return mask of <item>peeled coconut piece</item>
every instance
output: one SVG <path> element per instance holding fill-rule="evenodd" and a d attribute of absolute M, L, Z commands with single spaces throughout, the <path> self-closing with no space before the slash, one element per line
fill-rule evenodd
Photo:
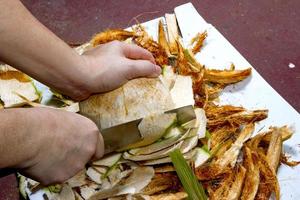
<path fill-rule="evenodd" d="M 157 113 L 161 113 L 168 110 L 174 109 L 174 105 L 169 91 L 158 78 L 140 78 L 131 80 L 121 87 L 110 92 L 94 95 L 82 102 L 80 102 L 80 113 L 86 116 L 95 122 L 99 128 L 104 129 L 138 119 Z"/>
<path fill-rule="evenodd" d="M 91 166 L 97 171 L 102 174 L 105 174 L 109 168 L 107 167 L 100 166 L 94 165 Z"/>
<path fill-rule="evenodd" d="M 87 185 L 80 187 L 80 192 L 81 196 L 85 199 L 90 199 L 90 197 L 91 197 L 97 193 L 97 192 L 96 190 L 92 188 Z"/>
<path fill-rule="evenodd" d="M 188 137 L 190 133 L 190 130 L 188 130 L 183 134 L 158 141 L 150 145 L 143 147 L 135 149 L 130 150 L 129 152 L 130 154 L 139 155 L 145 155 L 153 153 L 161 150 L 171 146 Z"/>
<path fill-rule="evenodd" d="M 25 179 L 27 180 L 27 187 L 31 193 L 32 193 L 36 191 L 40 188 L 40 183 L 32 179 L 29 178 Z"/>
<path fill-rule="evenodd" d="M 67 180 L 68 185 L 73 188 L 74 187 L 79 187 L 83 185 L 87 184 L 86 175 L 86 170 L 84 170 L 86 169 L 82 170 L 76 174 L 76 175 L 71 178 Z"/>
<path fill-rule="evenodd" d="M 89 167 L 86 172 L 87 176 L 93 181 L 98 184 L 101 184 L 102 182 L 101 180 L 102 174 L 101 174 L 93 168 L 91 167 Z"/>
<path fill-rule="evenodd" d="M 75 200 L 84 200 L 80 195 L 80 194 L 76 192 L 78 191 L 73 190 L 75 196 Z"/>
<path fill-rule="evenodd" d="M 174 73 L 172 66 L 164 66 L 162 70 L 162 75 L 159 76 L 159 77 L 164 85 L 170 90 L 172 89 L 175 83 L 176 78 L 177 74 Z"/>
<path fill-rule="evenodd" d="M 181 135 L 183 132 L 183 130 L 179 127 L 172 127 L 172 129 L 171 127 L 163 137 L 165 139 L 172 137 Z"/>
<path fill-rule="evenodd" d="M 75 195 L 72 189 L 69 185 L 65 184 L 64 184 L 60 193 L 59 194 L 55 194 L 57 195 L 56 198 L 58 200 L 75 200 Z"/>
<path fill-rule="evenodd" d="M 187 160 L 192 160 L 194 163 L 196 168 L 197 167 L 198 167 L 206 162 L 210 157 L 210 153 L 202 149 L 202 148 L 197 147 L 183 154 L 183 157 Z M 151 160 L 148 160 L 144 162 L 140 163 L 143 165 L 156 165 L 160 164 L 171 163 L 172 162 L 170 157 L 167 157 L 163 158 Z"/>
<path fill-rule="evenodd" d="M 19 174 L 18 173 L 19 181 L 19 189 L 20 193 L 24 199 L 27 199 L 27 191 L 26 193 L 27 182 L 26 177 Z"/>
<path fill-rule="evenodd" d="M 132 155 L 127 152 L 126 151 L 123 155 L 124 159 L 126 159 L 136 161 L 143 161 L 147 160 L 154 159 L 162 158 L 168 156 L 169 153 L 178 148 L 182 145 L 183 141 L 181 141 L 176 144 L 172 146 L 166 148 L 162 150 L 155 152 L 151 154 L 145 155 Z"/>
<path fill-rule="evenodd" d="M 207 121 L 206 115 L 204 110 L 200 108 L 195 108 L 194 110 L 196 115 L 196 119 L 193 120 L 182 125 L 182 127 L 186 129 L 191 128 L 196 128 L 197 130 L 197 134 L 199 139 L 202 138 L 206 137 L 205 136 Z"/>
<path fill-rule="evenodd" d="M 173 88 L 170 90 L 171 96 L 176 108 L 182 107 L 190 105 L 194 105 L 194 98 L 192 84 L 192 80 L 190 76 L 185 76 L 177 75 L 176 78 Z"/>
<path fill-rule="evenodd" d="M 138 193 L 145 187 L 150 183 L 154 175 L 154 169 L 151 167 L 139 167 L 135 169 L 134 169 L 131 175 L 126 179 L 122 185 L 119 184 L 114 187 L 113 188 L 104 190 L 98 191 L 87 199 L 91 200 L 96 200 L 105 199 L 111 197 L 123 195 L 128 194 L 133 194 Z"/>
<path fill-rule="evenodd" d="M 113 168 L 110 172 L 108 176 L 109 177 L 107 177 L 111 184 L 113 186 L 121 180 L 121 170 L 118 168 Z"/>
<path fill-rule="evenodd" d="M 108 198 L 107 200 L 151 200 L 151 197 L 147 195 L 139 194 L 135 194 L 133 195 L 129 194 L 127 195 L 123 195 L 121 196 Z"/>
<path fill-rule="evenodd" d="M 147 161 L 140 163 L 143 165 L 150 165 L 148 166 L 163 164 L 167 163 L 171 163 L 172 162 L 170 157 L 166 157 L 157 159 L 149 160 L 145 160 Z"/>
<path fill-rule="evenodd" d="M 132 173 L 133 169 L 129 169 L 129 170 L 122 171 L 119 169 L 118 169 L 114 171 L 108 176 L 108 178 L 112 186 L 115 186 L 117 184 L 123 179 L 127 177 Z"/>
<path fill-rule="evenodd" d="M 102 180 L 101 190 L 108 189 L 112 188 L 112 185 L 108 179 L 109 178 L 106 178 Z"/>
<path fill-rule="evenodd" d="M 175 136 L 161 141 L 159 141 L 147 146 L 135 149 L 130 150 L 129 153 L 133 155 L 146 155 L 154 153 L 168 147 L 173 145 L 179 142 L 181 138 L 180 136 Z"/>
<path fill-rule="evenodd" d="M 198 142 L 198 137 L 196 134 L 196 129 L 190 129 L 192 130 L 188 131 L 176 141 L 172 144 L 170 145 L 163 142 L 165 141 L 161 141 L 161 143 L 158 142 L 157 144 L 155 143 L 149 146 L 143 147 L 141 152 L 132 150 L 131 152 L 136 153 L 138 152 L 140 153 L 149 152 L 152 150 L 158 150 L 150 154 L 133 154 L 135 155 L 130 154 L 130 152 L 125 152 L 123 155 L 124 159 L 126 159 L 136 161 L 142 161 L 156 159 L 167 157 L 170 152 L 177 148 L 181 149 L 182 153 L 186 153 L 196 146 Z M 164 148 L 160 150 L 159 151 L 158 147 L 162 147 L 161 144 L 166 145 L 165 148 Z M 168 142 L 170 142 L 171 143 L 169 139 Z"/>
<path fill-rule="evenodd" d="M 170 156 L 158 159 L 148 160 L 141 163 L 143 165 L 156 165 L 161 164 L 170 163 L 172 162 L 170 157 L 168 157 Z M 196 153 L 195 150 L 196 148 L 192 150 L 184 154 L 183 153 L 183 157 L 187 160 L 193 159 L 192 158 L 195 154 Z"/>
<path fill-rule="evenodd" d="M 180 147 L 180 149 L 183 154 L 188 152 L 196 146 L 198 142 L 198 136 L 193 136 L 193 137 L 185 139 Z"/>
<path fill-rule="evenodd" d="M 197 144 L 198 142 L 198 138 L 197 136 L 193 136 L 177 143 L 177 144 L 151 154 L 145 155 L 130 155 L 129 153 L 125 152 L 124 154 L 124 158 L 136 161 L 141 161 L 157 159 L 166 157 L 168 158 L 168 154 L 177 148 L 180 149 L 183 154 L 187 153 L 188 152 L 194 148 Z M 170 159 L 161 160 L 165 162 L 168 161 Z"/>
<path fill-rule="evenodd" d="M 75 200 L 75 195 L 72 189 L 68 184 L 63 184 L 65 185 L 62 185 L 61 191 L 59 193 L 55 193 L 51 192 L 48 190 L 46 190 L 44 196 L 45 194 L 47 198 L 44 199 L 57 200 Z"/>
<path fill-rule="evenodd" d="M 12 70 L 9 68 L 3 68 L 0 72 L 0 98 L 5 108 L 22 106 L 23 105 L 27 103 L 18 95 L 21 95 L 30 101 L 35 101 L 39 99 L 39 95 L 37 93 L 32 81 L 28 76 L 21 72 L 16 70 Z"/>
<path fill-rule="evenodd" d="M 130 149 L 148 145 L 153 143 L 165 135 L 165 134 L 170 127 L 176 122 L 177 118 L 176 113 L 165 113 L 161 114 L 155 114 L 147 117 L 142 120 L 138 126 L 138 128 L 141 134 L 143 139 L 140 141 L 136 143 L 130 145 L 125 148 L 126 149 Z"/>
<path fill-rule="evenodd" d="M 111 167 L 112 166 L 119 161 L 122 156 L 122 153 L 112 153 L 114 154 L 109 154 L 99 160 L 93 162 L 92 165 L 101 166 Z"/>
<path fill-rule="evenodd" d="M 195 148 L 195 153 L 192 159 L 194 163 L 196 168 L 200 166 L 206 162 L 210 157 L 210 153 L 201 148 Z"/>

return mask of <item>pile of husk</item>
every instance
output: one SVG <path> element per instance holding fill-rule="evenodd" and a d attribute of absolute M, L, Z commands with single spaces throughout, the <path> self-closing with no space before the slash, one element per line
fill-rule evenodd
<path fill-rule="evenodd" d="M 192 168 L 198 180 L 202 182 L 209 199 L 269 199 L 272 194 L 276 199 L 280 199 L 280 190 L 276 174 L 279 164 L 284 163 L 294 167 L 298 162 L 289 162 L 282 152 L 282 143 L 292 136 L 293 132 L 289 127 L 270 127 L 268 131 L 261 133 L 254 133 L 256 123 L 268 117 L 268 110 L 246 110 L 245 108 L 228 105 L 218 105 L 216 101 L 222 90 L 228 85 L 242 81 L 251 75 L 251 68 L 236 70 L 233 65 L 228 69 L 220 70 L 208 69 L 196 60 L 194 55 L 200 52 L 208 32 L 200 33 L 193 38 L 189 46 L 184 47 L 178 34 L 175 15 L 168 15 L 167 22 L 167 30 L 162 21 L 159 22 L 158 41 L 154 41 L 141 25 L 134 26 L 131 31 L 119 30 L 108 30 L 95 35 L 90 42 L 77 48 L 79 53 L 96 46 L 115 40 L 124 41 L 136 44 L 150 51 L 153 55 L 157 64 L 161 66 L 163 72 L 160 78 L 170 89 L 174 87 L 174 77 L 187 77 L 193 83 L 189 86 L 193 94 L 197 119 L 189 123 L 181 124 L 176 121 L 176 116 L 167 115 L 168 121 L 154 138 L 149 142 L 131 146 L 108 155 L 101 159 L 87 164 L 86 168 L 64 183 L 52 186 L 44 187 L 35 181 L 20 175 L 20 190 L 25 198 L 38 190 L 43 189 L 45 199 L 93 199 L 142 199 L 161 200 L 186 199 L 187 196 L 177 176 L 168 154 L 175 149 L 180 149 L 186 159 Z M 43 106 L 37 102 L 39 98 L 20 91 L 15 92 L 11 87 L 10 94 L 16 94 L 17 103 L 8 103 L 12 105 Z M 29 79 L 23 81 L 20 77 L 21 72 L 13 72 L 13 76 L 7 72 L 1 72 L 0 89 L 1 95 L 3 90 L 1 84 L 10 80 L 17 80 L 19 84 L 25 84 Z M 56 93 L 56 97 L 62 101 L 64 106 L 69 106 L 75 103 Z M 6 107 L 8 101 L 1 96 L 2 104 Z M 161 116 L 150 122 L 155 126 Z"/>

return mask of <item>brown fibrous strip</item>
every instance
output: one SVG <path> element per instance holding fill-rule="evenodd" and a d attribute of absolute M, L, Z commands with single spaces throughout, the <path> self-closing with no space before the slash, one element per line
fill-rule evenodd
<path fill-rule="evenodd" d="M 166 36 L 163 25 L 162 20 L 159 21 L 158 34 L 158 42 L 162 47 L 163 48 L 164 48 L 168 56 L 172 55 L 170 54 L 169 45 L 167 41 Z"/>
<path fill-rule="evenodd" d="M 200 52 L 200 50 L 203 45 L 205 38 L 206 40 L 207 35 L 207 31 L 202 32 L 204 33 L 199 33 L 192 39 L 191 43 L 194 44 L 193 49 L 192 47 L 192 52 L 195 54 L 199 52 Z"/>
<path fill-rule="evenodd" d="M 246 168 L 247 172 L 244 183 L 244 185 L 241 196 L 240 200 L 254 200 L 255 197 L 257 192 L 260 180 L 259 170 L 259 166 L 256 163 L 258 162 L 257 155 L 257 154 L 250 149 L 250 148 L 245 145 L 243 148 L 243 166 Z"/>
<path fill-rule="evenodd" d="M 280 133 L 279 130 L 274 130 L 276 131 L 273 131 L 272 135 L 267 152 L 267 154 L 266 154 L 269 164 L 276 173 L 278 166 L 280 162 L 280 159 L 282 151 L 282 138 Z"/>
<path fill-rule="evenodd" d="M 255 199 L 263 200 L 261 199 L 267 200 L 269 199 L 273 191 L 275 194 L 275 199 L 280 199 L 280 190 L 278 180 L 275 172 L 271 166 L 269 164 L 267 159 L 265 155 L 261 150 L 257 149 L 258 155 L 258 164 L 260 172 L 260 181 L 257 194 L 256 195 Z"/>
<path fill-rule="evenodd" d="M 181 187 L 180 181 L 175 173 L 168 172 L 166 173 L 156 173 L 155 175 L 149 184 L 143 190 L 143 194 L 150 195 L 165 191 L 178 191 Z"/>
<path fill-rule="evenodd" d="M 241 70 L 219 70 L 209 69 L 205 69 L 204 75 L 204 79 L 209 82 L 224 84 L 231 84 L 239 82 L 250 76 L 251 72 L 251 68 L 247 68 L 249 69 Z"/>
<path fill-rule="evenodd" d="M 266 110 L 255 110 L 253 111 L 247 111 L 235 113 L 231 115 L 225 117 L 221 117 L 216 119 L 212 119 L 208 120 L 207 125 L 208 130 L 212 131 L 227 124 L 234 126 L 237 126 L 244 125 L 252 123 L 263 120 L 263 119 L 267 118 L 268 114 L 268 111 Z"/>
<path fill-rule="evenodd" d="M 91 43 L 94 46 L 98 46 L 96 45 L 107 43 L 115 40 L 122 41 L 123 41 L 131 37 L 135 36 L 135 33 L 131 31 L 127 31 L 122 29 L 113 29 L 109 30 L 106 31 L 102 32 L 101 32 L 97 34 L 92 38 Z"/>
<path fill-rule="evenodd" d="M 280 162 L 291 167 L 294 167 L 300 164 L 300 161 L 290 161 L 288 156 L 283 153 L 282 153 L 280 158 Z"/>

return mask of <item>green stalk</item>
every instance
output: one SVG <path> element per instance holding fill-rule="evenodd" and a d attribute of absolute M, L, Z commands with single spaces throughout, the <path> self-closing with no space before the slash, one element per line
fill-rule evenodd
<path fill-rule="evenodd" d="M 190 167 L 187 163 L 179 149 L 177 149 L 170 153 L 170 155 L 171 159 L 174 166 L 177 174 L 184 188 L 188 195 L 188 199 L 193 200 L 207 200 L 207 195 L 206 197 L 205 191 L 202 185 L 197 179 L 195 175 Z"/>

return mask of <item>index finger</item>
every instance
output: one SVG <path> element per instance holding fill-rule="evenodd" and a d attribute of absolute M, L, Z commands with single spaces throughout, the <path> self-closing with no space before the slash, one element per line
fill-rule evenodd
<path fill-rule="evenodd" d="M 147 60 L 148 60 L 154 64 L 155 64 L 155 60 L 152 54 L 147 50 L 139 46 L 133 44 L 129 44 L 124 42 L 122 42 L 122 49 L 125 56 L 130 59 Z"/>
<path fill-rule="evenodd" d="M 104 153 L 104 143 L 103 138 L 100 132 L 97 138 L 97 141 L 95 153 L 92 158 L 91 160 L 97 160 L 103 157 Z"/>

